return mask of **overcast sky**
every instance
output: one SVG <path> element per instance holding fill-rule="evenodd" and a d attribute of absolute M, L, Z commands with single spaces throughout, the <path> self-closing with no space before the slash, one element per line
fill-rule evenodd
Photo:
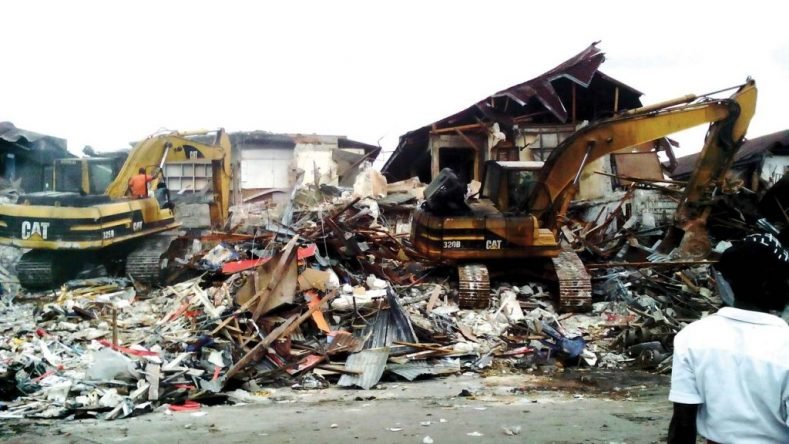
<path fill-rule="evenodd" d="M 121 148 L 160 129 L 217 128 L 302 133 L 341 134 L 391 150 L 400 134 L 454 113 L 499 90 L 534 77 L 599 40 L 607 59 L 600 70 L 644 92 L 644 104 L 690 93 L 702 93 L 741 83 L 749 76 L 756 78 L 760 91 L 757 113 L 747 135 L 753 137 L 788 128 L 786 105 L 789 101 L 789 34 L 781 2 L 607 1 L 446 1 L 273 2 L 133 1 L 27 1 L 3 2 L 0 117 L 22 128 L 66 138 L 72 151 L 79 152 L 86 143 L 102 151 Z M 700 149 L 702 131 L 678 136 L 685 153 Z"/>

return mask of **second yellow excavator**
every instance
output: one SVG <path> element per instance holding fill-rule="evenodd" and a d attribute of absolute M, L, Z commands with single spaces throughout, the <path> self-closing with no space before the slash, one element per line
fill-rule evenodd
<path fill-rule="evenodd" d="M 31 250 L 23 255 L 16 266 L 19 281 L 25 288 L 50 288 L 72 278 L 88 264 L 103 265 L 112 273 L 128 273 L 135 279 L 151 284 L 157 283 L 173 252 L 174 230 L 180 226 L 176 221 L 166 185 L 160 173 L 165 163 L 195 159 L 210 160 L 214 201 L 209 204 L 212 226 L 223 226 L 228 216 L 232 173 L 230 137 L 221 129 L 216 131 L 174 132 L 152 136 L 136 144 L 119 170 L 100 159 L 69 159 L 56 162 L 53 171 L 53 190 L 21 195 L 16 204 L 0 204 L 0 245 L 10 245 Z M 155 178 L 149 183 L 153 190 L 144 198 L 132 198 L 128 194 L 130 180 L 141 168 Z M 197 142 L 193 136 L 212 136 L 215 142 L 209 144 Z M 99 190 L 100 184 L 107 184 L 105 190 Z"/>
<path fill-rule="evenodd" d="M 479 199 L 464 200 L 465 187 L 450 170 L 445 170 L 426 188 L 424 204 L 415 212 L 410 240 L 418 252 L 433 260 L 458 264 L 460 303 L 467 307 L 487 307 L 490 295 L 488 266 L 515 268 L 532 265 L 522 259 L 551 258 L 559 283 L 559 306 L 562 311 L 585 310 L 591 308 L 591 285 L 589 277 L 577 254 L 561 247 L 559 235 L 570 202 L 575 193 L 583 168 L 592 161 L 610 153 L 659 139 L 676 132 L 710 122 L 703 149 L 676 213 L 675 232 L 694 233 L 680 242 L 681 235 L 668 238 L 663 243 L 677 242 L 681 249 L 707 235 L 703 228 L 709 212 L 709 197 L 722 180 L 743 140 L 756 106 L 757 90 L 754 81 L 750 79 L 729 98 L 715 99 L 705 96 L 688 95 L 677 99 L 628 111 L 589 125 L 579 130 L 554 149 L 545 163 L 487 161 Z"/>

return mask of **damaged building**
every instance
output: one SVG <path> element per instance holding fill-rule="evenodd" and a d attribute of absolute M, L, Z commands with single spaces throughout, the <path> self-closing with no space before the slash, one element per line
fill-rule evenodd
<path fill-rule="evenodd" d="M 732 166 L 729 173 L 731 179 L 741 181 L 748 188 L 757 193 L 768 189 L 777 183 L 789 170 L 789 129 L 746 140 L 737 152 Z M 700 154 L 696 153 L 690 155 L 677 158 L 676 167 L 670 173 L 671 178 L 680 181 L 687 180 L 695 168 Z"/>
<path fill-rule="evenodd" d="M 234 203 L 283 199 L 283 195 L 300 180 L 333 185 L 352 186 L 359 166 L 365 161 L 373 162 L 380 151 L 379 147 L 356 141 L 340 135 L 296 134 L 271 133 L 265 131 L 229 132 L 233 150 L 235 176 L 234 185 Z M 210 184 L 210 161 L 196 158 L 180 162 L 168 162 L 165 171 L 170 189 L 179 193 L 200 191 Z M 208 139 L 197 137 L 194 139 L 207 143 Z"/>
<path fill-rule="evenodd" d="M 743 100 L 736 116 L 746 128 L 755 108 L 755 83 L 749 80 L 729 99 L 663 103 L 624 115 L 620 111 L 641 108 L 640 92 L 598 71 L 604 55 L 593 45 L 547 73 L 493 95 L 456 114 L 405 134 L 381 174 L 370 167 L 380 148 L 340 136 L 216 131 L 158 134 L 132 147 L 117 181 L 103 196 L 69 196 L 83 206 L 44 202 L 46 206 L 69 213 L 34 227 L 16 214 L 35 214 L 29 203 L 1 205 L 0 246 L 0 358 L 0 420 L 118 420 L 146 414 L 204 416 L 209 432 L 235 432 L 207 407 L 219 404 L 271 404 L 266 408 L 281 409 L 291 393 L 345 387 L 344 399 L 365 402 L 403 392 L 410 405 L 423 387 L 404 382 L 455 375 L 473 377 L 475 385 L 456 390 L 457 378 L 446 382 L 453 405 L 430 401 L 429 405 L 459 412 L 470 401 L 486 402 L 470 413 L 486 410 L 492 402 L 481 391 L 493 386 L 521 416 L 533 393 L 565 384 L 574 404 L 603 380 L 612 383 L 611 396 L 630 400 L 648 394 L 654 383 L 626 386 L 611 372 L 618 369 L 640 369 L 663 375 L 672 371 L 673 337 L 686 325 L 718 309 L 726 299 L 713 268 L 715 256 L 693 258 L 656 252 L 682 200 L 709 207 L 707 195 L 686 197 L 694 179 L 666 180 L 657 154 L 663 150 L 679 171 L 696 160 L 673 160 L 669 138 L 635 145 L 694 122 L 677 116 L 687 111 L 721 110 L 711 123 L 710 135 L 727 115 L 729 100 Z M 785 167 L 786 132 L 749 140 L 734 162 L 743 181 L 771 183 Z M 129 199 L 126 187 L 139 168 L 156 168 L 164 161 L 166 185 Z M 439 204 L 474 201 L 465 194 L 467 182 L 482 181 L 482 167 L 488 161 L 491 193 L 480 193 L 490 203 L 446 212 Z M 444 168 L 453 168 L 463 181 L 451 194 L 434 194 L 436 186 L 423 187 Z M 110 264 L 94 262 L 114 241 L 119 248 Z M 703 157 L 699 169 L 731 164 L 729 159 Z M 699 189 L 720 184 L 724 172 L 697 183 Z M 517 169 L 526 162 L 546 173 L 535 177 Z M 167 428 L 201 434 L 195 426 L 172 427 L 176 418 L 167 418 Z M 660 131 L 635 133 L 661 119 Z M 516 436 L 521 428 L 506 426 L 500 434 Z M 44 240 L 60 248 L 56 255 L 44 250 Z M 205 208 L 205 213 L 189 210 L 189 199 Z M 419 429 L 440 427 L 430 421 L 420 421 Z M 72 248 L 95 240 L 99 248 Z M 264 413 L 290 420 L 281 410 Z M 522 376 L 539 376 L 531 387 Z M 743 139 L 730 135 L 727 146 Z M 580 185 L 579 195 L 564 191 Z M 399 422 L 387 432 L 402 432 Z M 721 244 L 736 238 L 716 237 Z"/>
<path fill-rule="evenodd" d="M 74 157 L 67 149 L 67 143 L 65 139 L 60 138 L 18 128 L 12 122 L 0 122 L 0 177 L 5 181 L 27 192 L 32 192 L 48 190 L 52 188 L 52 167 L 54 159 Z"/>
<path fill-rule="evenodd" d="M 365 160 L 373 162 L 381 148 L 350 139 L 345 136 L 308 134 L 278 134 L 259 131 L 230 133 L 231 140 L 240 160 L 241 166 L 240 184 L 242 197 L 245 201 L 259 199 L 268 193 L 288 191 L 303 175 L 303 181 L 333 185 L 352 186 L 357 167 Z"/>
<path fill-rule="evenodd" d="M 576 55 L 540 76 L 498 92 L 457 113 L 402 135 L 396 149 L 381 170 L 389 181 L 397 181 L 416 176 L 426 183 L 436 177 L 441 169 L 450 167 L 467 183 L 472 180 L 481 181 L 484 162 L 490 160 L 513 161 L 545 161 L 553 149 L 578 129 L 589 122 L 609 117 L 618 112 L 641 107 L 641 92 L 603 73 L 599 68 L 605 59 L 604 54 L 594 43 Z M 609 177 L 592 173 L 598 171 L 610 174 L 619 170 L 629 173 L 636 171 L 662 178 L 662 172 L 656 151 L 671 149 L 666 138 L 656 142 L 622 152 L 588 165 L 582 178 L 578 198 L 591 199 L 604 196 L 618 184 Z"/>
<path fill-rule="evenodd" d="M 271 206 L 282 205 L 288 201 L 291 189 L 302 182 L 338 186 L 353 186 L 356 177 L 362 167 L 372 163 L 380 151 L 380 147 L 353 140 L 341 135 L 297 134 L 274 133 L 258 130 L 229 133 L 233 154 L 233 172 L 231 202 L 235 207 L 233 212 L 247 219 L 251 213 L 267 210 Z M 206 159 L 194 158 L 165 164 L 165 175 L 168 179 L 168 188 L 178 195 L 203 194 L 211 185 L 211 161 Z M 197 196 L 198 205 L 180 206 L 179 219 L 188 226 L 206 226 L 208 222 L 208 208 Z M 211 143 L 210 137 L 196 136 L 194 140 Z M 194 197 L 184 199 L 194 201 Z"/>
<path fill-rule="evenodd" d="M 546 161 L 554 149 L 573 133 L 589 124 L 625 111 L 641 107 L 642 92 L 602 72 L 600 68 L 605 60 L 604 53 L 594 43 L 558 66 L 532 79 L 498 92 L 455 114 L 401 135 L 397 148 L 381 170 L 389 181 L 401 180 L 415 176 L 427 184 L 444 168 L 451 168 L 463 182 L 482 181 L 483 166 L 486 161 Z M 664 172 L 659 153 L 664 153 L 670 167 L 676 163 L 672 148 L 678 144 L 669 138 L 660 139 L 622 150 L 585 164 L 579 176 L 578 190 L 575 196 L 576 215 L 585 220 L 606 216 L 616 209 L 633 182 L 626 178 L 664 180 Z M 627 211 L 633 214 L 646 215 L 647 225 L 668 224 L 676 207 L 676 201 L 652 190 L 636 190 L 627 195 Z"/>

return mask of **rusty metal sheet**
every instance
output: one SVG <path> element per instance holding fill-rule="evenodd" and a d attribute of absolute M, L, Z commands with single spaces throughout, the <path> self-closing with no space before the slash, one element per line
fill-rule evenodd
<path fill-rule="evenodd" d="M 331 342 L 327 350 L 327 355 L 332 355 L 337 353 L 348 352 L 354 353 L 362 350 L 364 343 L 363 339 L 355 337 L 352 333 L 344 331 L 337 331 L 330 335 L 332 338 Z"/>
<path fill-rule="evenodd" d="M 638 153 L 616 153 L 612 155 L 613 160 L 616 167 L 617 175 L 621 176 L 644 179 L 664 180 L 664 177 L 661 165 L 656 152 L 642 152 Z M 631 181 L 620 179 L 620 184 L 623 186 L 630 185 Z"/>

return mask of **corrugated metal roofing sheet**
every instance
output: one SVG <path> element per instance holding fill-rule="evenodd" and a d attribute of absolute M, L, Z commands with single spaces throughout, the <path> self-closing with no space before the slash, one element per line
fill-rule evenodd
<path fill-rule="evenodd" d="M 40 140 L 46 140 L 48 146 L 66 151 L 67 147 L 65 138 L 63 139 L 34 132 L 17 128 L 13 123 L 5 121 L 6 122 L 0 122 L 0 139 L 12 143 L 17 143 L 24 142 L 32 144 Z"/>
<path fill-rule="evenodd" d="M 458 373 L 461 371 L 460 360 L 456 359 L 444 358 L 446 359 L 422 361 L 413 361 L 403 364 L 399 364 L 391 363 L 386 366 L 386 370 L 396 374 L 410 381 L 411 381 L 422 375 L 444 375 Z"/>
<path fill-rule="evenodd" d="M 381 348 L 369 349 L 349 355 L 345 364 L 346 369 L 354 371 L 359 371 L 362 373 L 358 375 L 343 374 L 337 384 L 344 387 L 357 386 L 366 390 L 372 388 L 380 379 L 384 371 L 389 355 L 389 347 L 383 347 Z"/>

